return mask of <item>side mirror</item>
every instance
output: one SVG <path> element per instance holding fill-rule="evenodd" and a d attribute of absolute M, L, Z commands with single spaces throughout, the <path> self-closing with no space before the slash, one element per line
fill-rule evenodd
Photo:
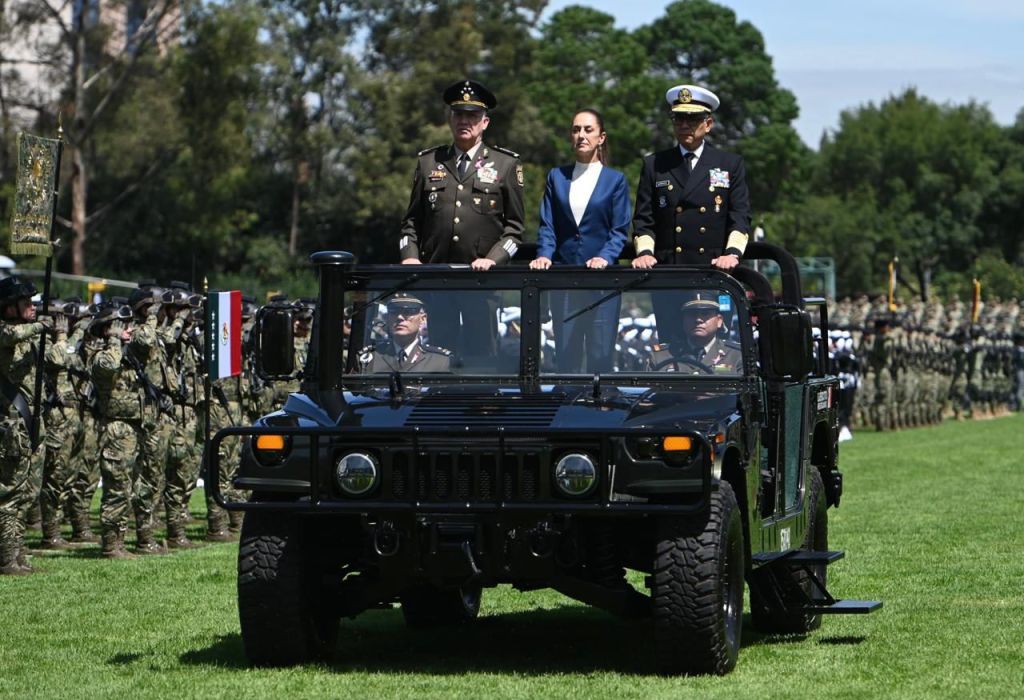
<path fill-rule="evenodd" d="M 269 305 L 260 309 L 257 314 L 253 331 L 255 340 L 255 371 L 263 380 L 286 380 L 294 378 L 295 370 L 293 339 L 293 309 L 286 306 Z"/>
<path fill-rule="evenodd" d="M 802 381 L 812 372 L 814 365 L 811 322 L 807 313 L 799 308 L 788 307 L 786 308 L 773 308 L 762 321 L 761 342 L 762 363 L 768 379 L 776 381 Z"/>

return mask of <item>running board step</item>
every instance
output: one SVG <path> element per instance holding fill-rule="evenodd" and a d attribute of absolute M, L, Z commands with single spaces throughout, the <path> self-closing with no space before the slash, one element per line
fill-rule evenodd
<path fill-rule="evenodd" d="M 869 614 L 881 608 L 883 604 L 881 601 L 847 600 L 838 600 L 833 603 L 817 603 L 806 605 L 803 609 L 807 612 L 813 614 Z"/>
<path fill-rule="evenodd" d="M 846 552 L 840 551 L 822 551 L 790 550 L 785 552 L 764 552 L 756 554 L 752 557 L 755 564 L 769 564 L 798 566 L 823 564 L 827 565 L 844 558 Z"/>

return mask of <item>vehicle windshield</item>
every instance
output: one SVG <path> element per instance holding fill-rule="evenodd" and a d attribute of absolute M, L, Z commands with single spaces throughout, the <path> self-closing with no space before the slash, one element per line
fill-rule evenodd
<path fill-rule="evenodd" d="M 346 304 L 352 311 L 352 317 L 347 320 L 346 333 L 355 352 L 345 365 L 349 374 L 408 373 L 443 373 L 485 375 L 516 375 L 519 369 L 521 290 L 452 289 L 454 290 L 400 291 L 381 297 L 379 292 L 352 292 L 347 295 Z"/>
<path fill-rule="evenodd" d="M 524 323 L 523 292 L 519 289 L 447 289 L 359 290 L 346 292 L 346 373 L 350 375 L 407 374 L 518 375 L 527 361 L 538 363 L 534 370 L 543 375 L 635 373 L 680 373 L 692 375 L 738 375 L 743 373 L 743 350 L 738 305 L 727 288 L 647 289 L 639 277 L 614 289 L 543 289 L 531 299 L 540 305 L 536 323 Z M 527 346 L 540 349 L 529 358 L 521 350 L 528 339 Z"/>
<path fill-rule="evenodd" d="M 689 374 L 737 375 L 743 372 L 743 354 L 738 319 L 738 306 L 728 290 L 706 288 L 679 290 L 625 288 L 619 295 L 613 290 L 548 290 L 541 295 L 541 307 L 549 311 L 549 319 L 542 325 L 543 339 L 541 363 L 541 374 L 603 374 L 621 372 L 679 372 Z"/>

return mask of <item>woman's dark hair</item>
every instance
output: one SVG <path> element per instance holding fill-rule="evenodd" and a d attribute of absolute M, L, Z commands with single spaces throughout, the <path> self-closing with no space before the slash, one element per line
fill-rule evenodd
<path fill-rule="evenodd" d="M 587 113 L 593 115 L 597 123 L 600 133 L 605 134 L 605 140 L 598 148 L 598 159 L 604 165 L 608 165 L 610 158 L 610 150 L 608 144 L 608 139 L 604 124 L 603 116 L 596 109 L 590 108 L 583 108 L 577 110 L 573 115 L 573 122 L 578 114 Z"/>

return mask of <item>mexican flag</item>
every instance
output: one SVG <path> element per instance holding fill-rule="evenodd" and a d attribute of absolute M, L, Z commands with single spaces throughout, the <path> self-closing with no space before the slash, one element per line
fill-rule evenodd
<path fill-rule="evenodd" d="M 209 376 L 211 381 L 240 374 L 241 370 L 241 291 L 215 292 L 208 293 L 207 304 L 208 318 L 206 324 L 206 339 Z"/>

